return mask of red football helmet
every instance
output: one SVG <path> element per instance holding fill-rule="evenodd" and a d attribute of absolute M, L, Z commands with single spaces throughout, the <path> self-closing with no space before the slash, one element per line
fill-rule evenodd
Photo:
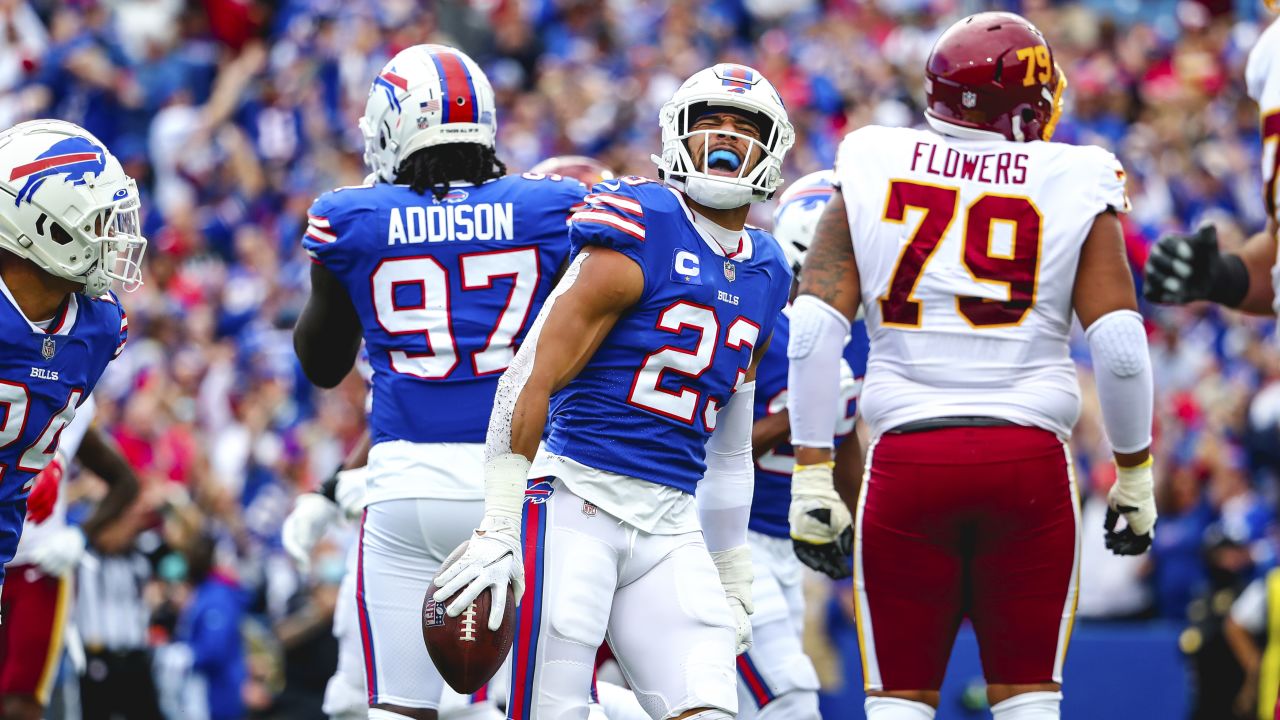
<path fill-rule="evenodd" d="M 612 179 L 616 176 L 608 167 L 599 161 L 585 156 L 568 155 L 557 156 L 543 160 L 533 167 L 529 172 L 547 174 L 556 174 L 577 179 L 589 188 L 602 181 Z"/>
<path fill-rule="evenodd" d="M 974 131 L 997 134 L 1014 141 L 1050 140 L 1061 112 L 1063 91 L 1067 83 L 1042 33 L 1024 17 L 1008 12 L 983 12 L 961 19 L 945 31 L 932 49 L 926 67 L 927 121 L 937 130 L 946 134 L 968 136 Z"/>

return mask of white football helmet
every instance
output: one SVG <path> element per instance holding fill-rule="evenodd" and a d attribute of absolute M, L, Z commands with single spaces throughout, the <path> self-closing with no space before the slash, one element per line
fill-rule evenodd
<path fill-rule="evenodd" d="M 358 123 L 365 142 L 364 162 L 380 181 L 393 182 L 402 161 L 417 150 L 447 143 L 475 143 L 494 148 L 496 137 L 496 103 L 491 84 L 479 66 L 462 51 L 444 45 L 422 44 L 404 49 L 389 61 L 372 83 L 364 115 Z"/>
<path fill-rule="evenodd" d="M 781 196 L 773 217 L 773 235 L 781 247 L 795 274 L 798 275 L 817 228 L 820 216 L 835 192 L 834 183 L 834 173 L 830 170 L 822 170 L 805 176 L 795 182 Z"/>
<path fill-rule="evenodd" d="M 660 110 L 659 119 L 662 132 L 662 155 L 653 157 L 663 180 L 705 206 L 725 209 L 768 199 L 783 182 L 781 171 L 785 154 L 794 144 L 795 134 L 780 96 L 768 80 L 756 70 L 742 65 L 723 63 L 697 72 L 686 81 Z M 688 150 L 688 139 L 698 133 L 731 135 L 748 140 L 762 151 L 762 159 L 748 173 L 748 163 L 741 162 L 737 177 L 716 176 L 699 170 Z M 698 118 L 720 107 L 743 111 L 756 120 L 760 128 L 762 141 L 721 130 L 690 130 Z M 708 168 L 709 157 L 702 157 L 701 168 Z M 704 155 L 711 146 L 709 139 L 704 145 Z"/>
<path fill-rule="evenodd" d="M 142 282 L 142 259 L 148 242 L 141 234 L 139 215 L 140 201 L 136 184 L 124 172 L 118 160 L 92 135 L 75 124 L 58 120 L 36 120 L 19 124 L 0 134 L 0 248 L 31 261 L 50 274 L 84 284 L 86 294 L 97 297 L 107 292 L 113 279 L 121 282 L 125 290 L 135 290 Z"/>

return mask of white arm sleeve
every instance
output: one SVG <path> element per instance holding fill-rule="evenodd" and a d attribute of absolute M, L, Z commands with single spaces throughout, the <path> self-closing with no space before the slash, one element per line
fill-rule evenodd
<path fill-rule="evenodd" d="M 793 304 L 790 317 L 788 392 L 787 405 L 790 417 L 792 445 L 817 448 L 832 448 L 840 411 L 842 353 L 850 335 L 850 323 L 839 311 L 815 296 L 801 294 Z"/>
<path fill-rule="evenodd" d="M 544 304 L 510 365 L 500 378 L 486 435 L 485 464 L 485 514 L 507 516 L 518 524 L 520 520 L 527 475 L 532 460 L 513 452 L 511 444 L 512 420 L 517 402 L 533 370 L 537 345 L 543 325 L 555 302 L 573 284 L 588 253 L 584 252 L 577 256 Z"/>
<path fill-rule="evenodd" d="M 74 417 L 70 423 L 64 428 L 59 437 L 58 449 L 69 460 L 74 458 L 82 441 L 91 425 L 96 411 L 96 402 L 93 395 L 89 395 L 77 409 Z"/>
<path fill-rule="evenodd" d="M 1113 450 L 1120 453 L 1133 453 L 1150 446 L 1152 437 L 1153 383 L 1150 355 L 1141 316 L 1133 310 L 1118 310 L 1106 314 L 1093 323 L 1086 332 L 1095 369 L 1097 390 L 1102 411 L 1105 431 Z"/>
<path fill-rule="evenodd" d="M 706 473 L 697 486 L 696 495 L 701 525 L 708 550 L 713 553 L 741 546 L 747 542 L 746 534 L 754 488 L 754 472 L 751 437 L 755 389 L 755 381 L 744 384 L 737 389 L 724 409 L 718 413 L 716 427 L 706 445 Z"/>

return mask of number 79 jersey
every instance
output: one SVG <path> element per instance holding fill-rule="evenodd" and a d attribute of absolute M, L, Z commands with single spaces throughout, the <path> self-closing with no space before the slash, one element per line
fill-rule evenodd
<path fill-rule="evenodd" d="M 1114 156 L 1101 148 L 1044 142 L 960 139 L 930 131 L 870 126 L 851 133 L 842 143 L 835 169 L 847 208 L 871 348 L 859 406 L 874 436 L 908 422 L 944 416 L 988 416 L 1043 428 L 1067 438 L 1079 415 L 1079 387 L 1067 347 L 1072 319 L 1072 296 L 1080 252 L 1096 216 L 1107 211 L 1128 211 L 1124 171 Z"/>
<path fill-rule="evenodd" d="M 373 375 L 370 428 L 374 444 L 397 439 L 415 443 L 483 443 L 499 377 L 509 365 L 569 253 L 567 220 L 573 207 L 582 203 L 586 188 L 578 181 L 557 176 L 506 176 L 477 186 L 455 186 L 439 201 L 403 185 L 381 184 L 343 189 L 324 194 L 312 205 L 303 245 L 314 260 L 336 275 L 345 287 L 358 314 Z"/>

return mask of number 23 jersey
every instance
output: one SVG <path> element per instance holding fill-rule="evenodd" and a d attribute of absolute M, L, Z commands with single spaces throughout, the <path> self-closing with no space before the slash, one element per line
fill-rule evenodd
<path fill-rule="evenodd" d="M 739 234 L 736 250 L 726 252 L 719 242 L 698 226 L 681 196 L 666 186 L 636 177 L 595 185 L 586 209 L 575 214 L 569 231 L 573 251 L 589 252 L 594 245 L 622 253 L 642 268 L 645 286 L 640 300 L 623 314 L 578 376 L 552 397 L 544 449 L 594 469 L 667 486 L 691 494 L 705 471 L 705 444 L 715 426 L 717 413 L 744 379 L 754 350 L 768 340 L 790 290 L 791 273 L 776 242 L 762 230 L 747 228 Z"/>
<path fill-rule="evenodd" d="M 835 170 L 846 205 L 870 341 L 870 354 L 859 407 L 874 436 L 907 422 L 945 416 L 989 416 L 1047 429 L 1067 438 L 1079 414 L 1079 388 L 1068 347 L 1072 316 L 1072 295 L 1081 248 L 1097 215 L 1106 211 L 1128 211 L 1124 170 L 1112 154 L 1098 147 L 1046 142 L 1016 143 L 995 139 L 959 139 L 924 130 L 870 126 L 854 131 L 842 142 Z"/>

